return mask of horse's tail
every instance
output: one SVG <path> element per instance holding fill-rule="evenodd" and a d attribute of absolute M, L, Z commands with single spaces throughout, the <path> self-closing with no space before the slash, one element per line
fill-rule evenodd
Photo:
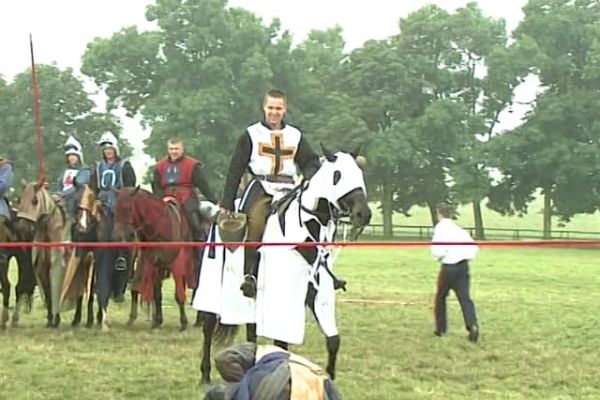
<path fill-rule="evenodd" d="M 222 324 L 219 322 L 216 327 L 213 338 L 218 345 L 227 346 L 231 345 L 233 342 L 233 340 L 237 334 L 239 326 L 237 325 L 232 325 Z"/>
<path fill-rule="evenodd" d="M 218 322 L 217 317 L 214 313 L 204 312 L 198 312 L 198 318 L 196 324 L 197 327 L 203 327 L 208 326 L 210 330 L 210 326 L 214 326 L 212 338 L 218 345 L 222 345 L 226 346 L 231 344 L 237 333 L 238 329 L 238 325 L 232 325 L 222 324 Z"/>

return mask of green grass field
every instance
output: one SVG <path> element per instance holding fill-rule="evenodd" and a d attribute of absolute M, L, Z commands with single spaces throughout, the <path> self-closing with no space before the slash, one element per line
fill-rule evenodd
<path fill-rule="evenodd" d="M 477 346 L 467 341 L 458 305 L 454 297 L 449 297 L 449 335 L 443 338 L 433 337 L 432 306 L 437 268 L 424 247 L 397 249 L 344 249 L 337 265 L 337 272 L 349 280 L 349 291 L 339 295 L 338 319 L 342 340 L 337 383 L 347 399 L 600 399 L 600 383 L 597 378 L 600 353 L 600 326 L 597 308 L 600 304 L 600 276 L 596 249 L 533 249 L 483 248 L 472 266 L 472 292 L 480 319 L 481 341 Z M 111 306 L 112 331 L 107 333 L 64 325 L 56 331 L 44 328 L 44 315 L 38 298 L 34 313 L 22 317 L 22 327 L 0 332 L 0 399 L 202 399 L 202 389 L 197 385 L 201 332 L 197 328 L 179 334 L 177 313 L 169 283 L 164 327 L 152 333 L 143 317 L 133 329 L 125 327 L 129 303 Z M 324 341 L 313 322 L 309 319 L 306 343 L 292 349 L 322 364 L 326 361 Z M 349 299 L 389 300 L 395 304 L 359 304 L 342 302 Z M 63 318 L 69 321 L 73 313 L 67 313 Z"/>

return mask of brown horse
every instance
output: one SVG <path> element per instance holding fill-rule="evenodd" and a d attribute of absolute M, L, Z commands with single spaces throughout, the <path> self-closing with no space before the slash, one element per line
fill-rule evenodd
<path fill-rule="evenodd" d="M 79 242 L 112 242 L 111 213 L 97 198 L 93 190 L 87 184 L 83 191 L 77 215 L 75 234 Z M 105 286 L 111 286 L 102 288 L 98 287 L 98 268 L 116 268 L 116 265 L 98 265 L 93 268 L 91 276 L 85 275 L 85 268 L 80 274 L 78 279 L 74 278 L 71 292 L 76 296 L 81 294 L 85 289 L 84 283 L 90 282 L 90 301 L 88 305 L 88 324 L 90 324 L 90 313 L 92 299 L 94 291 L 115 293 L 120 294 L 120 290 L 115 290 L 113 286 L 123 286 L 122 282 L 115 284 L 114 279 L 103 281 Z M 134 276 L 135 254 L 129 254 L 129 249 L 117 251 L 113 249 L 98 249 L 94 251 L 87 249 L 82 249 L 82 253 L 94 254 L 100 263 L 112 264 L 113 255 L 122 256 L 114 264 L 121 262 L 125 263 L 124 267 L 129 281 Z M 97 319 L 103 330 L 108 330 L 107 311 L 108 301 L 101 301 L 100 295 L 98 301 L 99 307 Z M 132 287 L 132 302 L 130 318 L 130 325 L 137 316 L 137 301 L 138 295 L 136 287 Z M 108 253 L 108 258 L 104 256 Z"/>
<path fill-rule="evenodd" d="M 131 241 L 137 239 L 143 242 L 176 242 L 188 240 L 191 235 L 189 227 L 179 207 L 164 203 L 161 197 L 139 188 L 122 188 L 118 196 L 114 212 L 114 237 L 126 241 Z M 140 260 L 141 276 L 140 293 L 145 301 L 154 303 L 152 328 L 159 328 L 163 321 L 162 310 L 162 280 L 171 274 L 175 282 L 176 294 L 175 298 L 179 306 L 181 330 L 186 330 L 188 323 L 187 317 L 185 312 L 186 288 L 195 288 L 197 274 L 192 249 L 172 247 L 173 248 L 151 248 L 142 250 Z"/>
<path fill-rule="evenodd" d="M 31 250 L 26 248 L 8 248 L 6 249 L 0 249 L 0 286 L 3 298 L 2 307 L 2 314 L 0 317 L 0 329 L 5 329 L 9 318 L 9 311 L 11 287 L 8 273 L 11 258 L 16 258 L 18 265 L 18 281 L 15 289 L 16 299 L 16 306 L 12 318 L 12 326 L 18 326 L 20 315 L 20 310 L 23 304 L 30 310 L 35 286 L 35 275 L 32 264 L 31 257 Z M 8 243 L 20 240 L 14 231 L 12 221 L 3 216 L 0 216 L 0 243 Z"/>
<path fill-rule="evenodd" d="M 64 212 L 55 202 L 40 183 L 29 183 L 23 182 L 22 192 L 17 214 L 17 220 L 15 224 L 15 231 L 20 238 L 27 241 L 61 243 L 63 236 L 63 231 L 66 227 L 66 220 Z M 35 271 L 41 285 L 47 308 L 47 327 L 57 327 L 60 323 L 60 296 L 64 275 L 64 266 L 63 249 L 59 247 L 38 249 L 34 247 L 32 253 Z"/>

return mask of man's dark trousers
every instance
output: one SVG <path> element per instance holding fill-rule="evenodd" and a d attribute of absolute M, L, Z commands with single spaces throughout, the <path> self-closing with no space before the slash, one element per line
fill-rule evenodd
<path fill-rule="evenodd" d="M 438 279 L 438 286 L 435 301 L 435 309 L 434 309 L 436 325 L 436 332 L 443 334 L 447 331 L 447 320 L 446 299 L 451 288 L 455 292 L 461 307 L 465 323 L 466 328 L 469 332 L 473 326 L 477 326 L 477 319 L 474 304 L 470 296 L 470 285 L 469 266 L 467 261 L 463 260 L 455 264 L 442 264 Z"/>

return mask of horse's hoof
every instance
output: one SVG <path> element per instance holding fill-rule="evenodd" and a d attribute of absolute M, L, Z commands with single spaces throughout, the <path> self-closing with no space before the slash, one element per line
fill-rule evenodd
<path fill-rule="evenodd" d="M 328 366 L 326 370 L 330 377 L 330 378 L 332 381 L 335 380 L 336 372 L 335 374 L 335 369 L 329 367 Z"/>
<path fill-rule="evenodd" d="M 0 324 L 5 326 L 9 319 L 9 312 L 8 308 L 4 307 L 3 307 L 2 311 L 2 315 L 0 319 Z"/>
<path fill-rule="evenodd" d="M 102 324 L 101 327 L 101 332 L 105 333 L 110 332 L 110 327 L 106 324 Z"/>
<path fill-rule="evenodd" d="M 334 282 L 334 290 L 343 289 L 341 290 L 346 291 L 347 289 L 346 290 L 347 281 L 343 279 L 336 279 Z"/>
<path fill-rule="evenodd" d="M 80 324 L 80 320 L 74 320 L 71 322 L 71 326 L 74 327 L 78 327 Z"/>
<path fill-rule="evenodd" d="M 200 381 L 200 385 L 207 385 L 211 383 L 211 381 L 210 377 L 206 377 L 202 376 Z"/>
<path fill-rule="evenodd" d="M 133 326 L 135 322 L 135 318 L 129 318 L 128 323 L 127 321 L 127 326 L 130 327 L 132 327 Z"/>
<path fill-rule="evenodd" d="M 87 327 L 88 329 L 93 327 L 94 323 L 93 321 L 87 321 L 85 325 L 86 329 Z"/>
<path fill-rule="evenodd" d="M 125 296 L 122 294 L 118 294 L 113 297 L 113 301 L 116 303 L 124 303 L 125 301 Z"/>
<path fill-rule="evenodd" d="M 18 328 L 20 324 L 20 321 L 18 317 L 16 319 L 14 316 L 11 322 L 11 327 L 16 328 Z"/>
<path fill-rule="evenodd" d="M 183 332 L 187 330 L 188 325 L 186 324 L 182 324 L 180 327 L 179 332 Z"/>

